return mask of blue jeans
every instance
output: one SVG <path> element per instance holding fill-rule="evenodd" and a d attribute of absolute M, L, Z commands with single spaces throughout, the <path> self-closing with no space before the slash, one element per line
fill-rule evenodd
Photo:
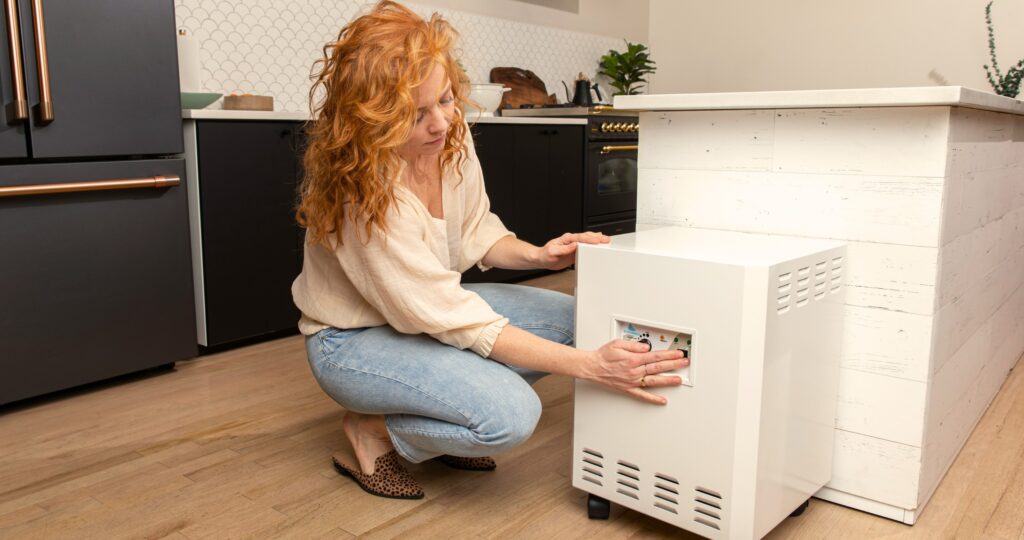
<path fill-rule="evenodd" d="M 377 327 L 344 330 L 328 328 L 306 338 L 306 349 L 313 374 L 323 390 L 346 409 L 365 414 L 382 414 L 392 441 L 399 454 L 415 464 L 443 454 L 467 457 L 486 456 L 513 448 L 531 436 L 541 413 L 540 399 L 530 386 L 547 373 L 511 366 L 442 343 L 427 335 L 402 334 L 385 324 Z M 497 312 L 509 318 L 511 324 L 545 339 L 568 345 L 574 342 L 574 298 L 563 293 L 518 285 L 496 284 L 464 284 L 465 289 L 476 292 Z"/>

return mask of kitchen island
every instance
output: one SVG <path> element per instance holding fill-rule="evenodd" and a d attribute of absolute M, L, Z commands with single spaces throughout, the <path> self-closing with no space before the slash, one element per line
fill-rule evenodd
<path fill-rule="evenodd" d="M 667 225 L 835 239 L 849 243 L 843 283 L 847 286 L 832 481 L 816 496 L 912 525 L 1024 348 L 1024 102 L 960 87 L 626 96 L 615 97 L 615 108 L 640 111 L 638 229 Z"/>

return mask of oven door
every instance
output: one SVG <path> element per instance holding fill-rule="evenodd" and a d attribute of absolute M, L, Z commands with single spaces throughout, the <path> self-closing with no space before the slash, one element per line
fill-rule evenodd
<path fill-rule="evenodd" d="M 599 216 L 636 211 L 637 191 L 638 156 L 636 139 L 613 141 L 590 141 L 588 151 L 586 187 L 584 195 L 584 213 L 586 222 L 598 221 Z"/>

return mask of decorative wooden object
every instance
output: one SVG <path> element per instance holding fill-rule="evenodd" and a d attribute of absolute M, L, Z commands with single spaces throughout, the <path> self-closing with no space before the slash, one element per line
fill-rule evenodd
<path fill-rule="evenodd" d="M 555 96 L 548 94 L 544 82 L 531 71 L 512 67 L 495 67 L 490 72 L 490 82 L 503 84 L 512 89 L 503 95 L 499 109 L 518 108 L 525 104 L 540 105 L 557 103 Z"/>
<path fill-rule="evenodd" d="M 230 95 L 223 98 L 223 108 L 227 110 L 245 110 L 268 111 L 273 111 L 273 97 L 269 96 L 246 95 Z"/>

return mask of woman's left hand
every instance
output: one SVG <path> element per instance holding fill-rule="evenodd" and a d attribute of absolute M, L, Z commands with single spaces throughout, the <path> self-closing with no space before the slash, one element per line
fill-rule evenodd
<path fill-rule="evenodd" d="M 539 248 L 538 263 L 541 268 L 552 270 L 560 270 L 571 266 L 575 260 L 575 254 L 578 243 L 599 244 L 610 242 L 610 238 L 602 233 L 594 232 L 585 232 L 581 233 L 567 233 L 548 242 L 543 246 Z"/>

